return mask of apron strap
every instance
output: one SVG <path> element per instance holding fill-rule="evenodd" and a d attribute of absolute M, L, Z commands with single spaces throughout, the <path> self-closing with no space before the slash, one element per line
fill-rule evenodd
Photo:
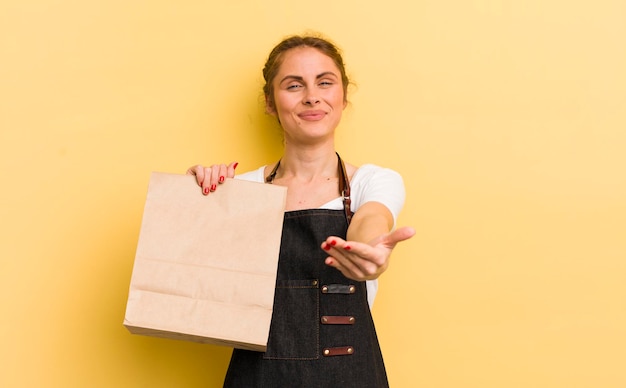
<path fill-rule="evenodd" d="M 346 218 L 348 225 L 350 224 L 353 213 L 351 210 L 350 185 L 350 183 L 346 172 L 344 163 L 338 153 L 337 153 L 339 168 L 339 190 L 343 198 L 344 210 Z"/>
<path fill-rule="evenodd" d="M 337 152 L 336 154 L 338 158 L 339 191 L 342 197 L 346 219 L 349 225 L 353 214 L 351 207 L 350 188 L 350 184 L 345 168 L 345 164 Z M 276 165 L 267 177 L 265 178 L 265 182 L 271 184 L 275 177 L 278 169 L 280 165 L 280 159 Z"/>
<path fill-rule="evenodd" d="M 265 183 L 267 183 L 272 184 L 278 169 L 278 168 L 280 165 L 281 160 L 279 158 L 279 160 L 276 165 L 270 173 L 265 179 Z"/>

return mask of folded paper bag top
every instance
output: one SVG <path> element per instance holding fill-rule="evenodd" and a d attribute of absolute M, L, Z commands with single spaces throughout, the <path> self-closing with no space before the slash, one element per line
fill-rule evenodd
<path fill-rule="evenodd" d="M 232 179 L 228 179 L 214 192 L 206 196 L 202 194 L 193 176 L 155 172 L 151 175 L 131 280 L 124 324 L 131 333 L 229 346 L 265 352 L 270 326 L 286 196 L 286 187 Z"/>

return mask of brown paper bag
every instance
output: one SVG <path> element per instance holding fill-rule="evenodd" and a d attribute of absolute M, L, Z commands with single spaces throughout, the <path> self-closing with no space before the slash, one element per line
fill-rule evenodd
<path fill-rule="evenodd" d="M 229 346 L 265 352 L 269 333 L 286 195 L 286 188 L 274 185 L 228 179 L 216 191 L 204 197 L 193 176 L 161 173 L 152 173 L 150 180 L 131 281 L 124 324 L 131 333 Z"/>

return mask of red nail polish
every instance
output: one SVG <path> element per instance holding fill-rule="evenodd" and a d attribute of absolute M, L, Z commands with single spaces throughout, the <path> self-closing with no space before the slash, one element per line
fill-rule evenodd
<path fill-rule="evenodd" d="M 238 162 L 236 162 L 235 164 L 234 162 L 233 169 L 236 169 L 238 165 Z"/>
<path fill-rule="evenodd" d="M 207 187 L 208 188 L 204 188 L 203 192 L 205 193 L 203 194 L 208 194 L 209 192 L 209 188 Z"/>
<path fill-rule="evenodd" d="M 330 250 L 331 246 L 327 244 L 325 244 L 323 248 L 325 250 Z"/>
<path fill-rule="evenodd" d="M 331 240 L 330 245 L 335 246 L 336 245 L 336 241 L 335 240 Z"/>
<path fill-rule="evenodd" d="M 216 189 L 216 185 L 214 184 L 210 187 L 210 191 L 215 191 Z"/>
<path fill-rule="evenodd" d="M 347 245 L 343 248 L 346 250 L 350 250 L 352 248 L 348 245 Z"/>
<path fill-rule="evenodd" d="M 219 178 L 219 182 L 222 183 L 223 183 L 225 179 L 224 176 L 220 176 Z"/>

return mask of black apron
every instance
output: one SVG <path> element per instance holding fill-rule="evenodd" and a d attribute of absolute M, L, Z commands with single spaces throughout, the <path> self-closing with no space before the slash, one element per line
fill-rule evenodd
<path fill-rule="evenodd" d="M 337 236 L 345 239 L 351 214 L 343 210 L 312 209 L 285 212 L 273 309 L 267 352 L 266 353 L 234 349 L 223 387 L 246 388 L 261 387 L 265 388 L 302 387 L 340 387 L 377 388 L 388 387 L 386 373 L 367 298 L 366 283 L 347 279 L 337 270 L 323 263 L 328 254 L 319 247 L 328 236 Z M 340 158 L 340 183 L 346 175 Z M 343 197 L 349 197 L 349 185 L 342 190 Z M 270 174 L 269 183 L 274 178 Z"/>

